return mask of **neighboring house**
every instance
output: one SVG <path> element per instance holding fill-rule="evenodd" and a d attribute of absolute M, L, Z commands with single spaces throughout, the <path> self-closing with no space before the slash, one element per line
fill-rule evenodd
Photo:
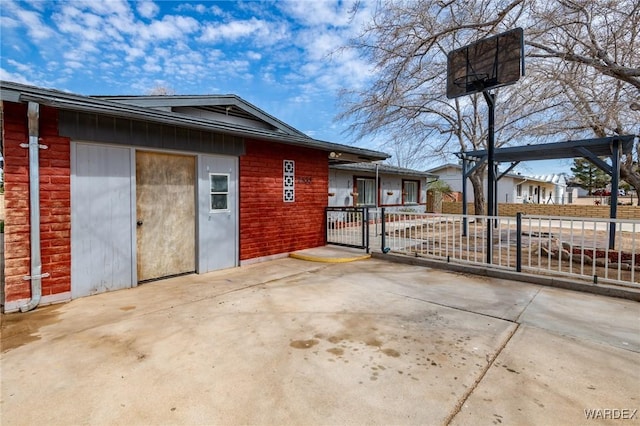
<path fill-rule="evenodd" d="M 516 173 L 506 173 L 498 182 L 496 195 L 498 203 L 523 203 L 527 202 L 545 204 L 567 204 L 566 189 L 566 184 L 562 175 L 527 176 Z M 462 166 L 457 164 L 446 164 L 427 171 L 439 175 L 439 179 L 449 184 L 453 191 L 462 192 Z M 473 187 L 467 178 L 467 202 L 473 202 Z M 485 198 L 487 197 L 486 185 L 487 181 L 486 174 L 483 183 Z"/>
<path fill-rule="evenodd" d="M 569 182 L 567 185 L 567 195 L 568 203 L 571 203 L 578 198 L 586 197 L 589 196 L 589 191 L 581 187 L 578 183 L 574 182 Z"/>
<path fill-rule="evenodd" d="M 37 305 L 63 301 L 97 293 L 136 286 L 140 282 L 188 273 L 203 273 L 279 256 L 298 250 L 323 245 L 330 162 L 377 161 L 389 158 L 384 153 L 312 139 L 236 96 L 178 96 L 90 97 L 0 81 L 3 121 L 3 144 L 6 215 L 5 232 L 5 311 L 27 310 Z"/>
<path fill-rule="evenodd" d="M 396 167 L 384 164 L 364 163 L 354 163 L 330 165 L 329 180 L 329 195 L 328 206 L 333 207 L 359 207 L 364 206 L 373 208 L 384 207 L 389 211 L 402 211 L 425 212 L 427 200 L 427 182 L 438 178 L 435 174 Z"/>

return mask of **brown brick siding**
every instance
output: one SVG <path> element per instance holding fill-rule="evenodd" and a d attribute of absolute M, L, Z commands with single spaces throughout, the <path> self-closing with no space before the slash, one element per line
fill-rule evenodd
<path fill-rule="evenodd" d="M 244 260 L 288 252 L 323 245 L 325 236 L 324 225 L 324 209 L 327 204 L 328 176 L 328 158 L 326 152 L 305 148 L 288 146 L 261 141 L 249 140 L 246 143 L 246 155 L 240 157 L 240 260 Z M 283 160 L 295 160 L 295 203 L 283 202 Z"/>
<path fill-rule="evenodd" d="M 46 107 L 40 107 L 40 143 L 49 147 L 39 151 L 40 163 L 41 243 L 42 272 L 51 276 L 42 280 L 42 296 L 70 291 L 71 252 L 70 245 L 70 142 L 68 138 L 58 137 L 57 116 L 56 110 Z M 4 175 L 5 185 L 5 302 L 11 302 L 30 297 L 30 283 L 22 278 L 30 274 L 29 178 L 28 149 L 19 146 L 28 142 L 27 113 L 27 105 L 3 102 L 3 153 L 5 161 Z"/>
<path fill-rule="evenodd" d="M 498 214 L 501 216 L 516 216 L 516 213 L 520 212 L 524 214 L 551 216 L 576 217 L 599 218 L 608 218 L 610 213 L 610 206 L 602 205 L 577 205 L 569 204 L 565 205 L 547 204 L 513 204 L 501 203 L 498 207 Z M 617 206 L 617 217 L 620 219 L 640 219 L 640 207 L 636 206 Z M 442 214 L 462 214 L 462 203 L 446 202 L 442 202 Z M 468 214 L 474 214 L 474 208 L 473 203 L 467 203 Z"/>

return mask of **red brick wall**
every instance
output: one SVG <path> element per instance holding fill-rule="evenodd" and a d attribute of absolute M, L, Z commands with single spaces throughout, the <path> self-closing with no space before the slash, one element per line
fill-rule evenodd
<path fill-rule="evenodd" d="M 324 245 L 325 238 L 324 221 L 324 209 L 327 204 L 328 178 L 328 158 L 326 152 L 306 148 L 281 145 L 263 141 L 246 140 L 246 155 L 240 157 L 240 260 L 244 260 Z M 283 202 L 283 160 L 295 160 L 295 202 L 287 203 Z"/>
<path fill-rule="evenodd" d="M 42 279 L 42 295 L 46 296 L 70 291 L 71 252 L 70 225 L 70 142 L 68 138 L 58 136 L 57 112 L 53 109 L 40 106 L 40 143 L 49 147 L 39 151 L 40 161 L 41 244 L 42 272 L 49 273 L 50 277 Z M 28 143 L 27 112 L 27 105 L 3 102 L 3 142 L 5 194 L 5 302 L 11 302 L 31 297 L 30 282 L 22 279 L 30 274 L 29 178 L 29 166 L 28 149 L 20 147 L 20 143 Z"/>

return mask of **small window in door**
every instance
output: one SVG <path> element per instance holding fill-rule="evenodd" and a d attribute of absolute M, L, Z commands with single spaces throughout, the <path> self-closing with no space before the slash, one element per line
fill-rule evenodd
<path fill-rule="evenodd" d="M 229 180 L 229 174 L 216 174 L 210 173 L 210 211 L 215 211 L 228 210 Z"/>

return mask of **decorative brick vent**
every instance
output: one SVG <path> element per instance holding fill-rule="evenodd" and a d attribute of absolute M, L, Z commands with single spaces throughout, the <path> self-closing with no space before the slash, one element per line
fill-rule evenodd
<path fill-rule="evenodd" d="M 291 160 L 283 160 L 283 202 L 295 202 L 295 162 Z"/>

